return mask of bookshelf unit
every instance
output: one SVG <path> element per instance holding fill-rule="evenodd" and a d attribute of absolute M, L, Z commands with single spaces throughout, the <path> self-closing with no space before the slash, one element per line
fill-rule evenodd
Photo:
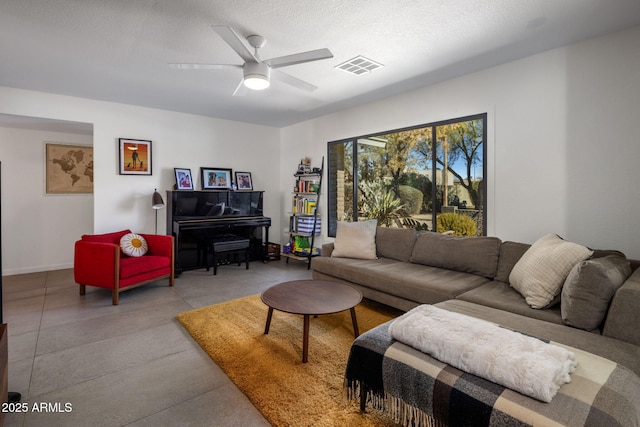
<path fill-rule="evenodd" d="M 310 269 L 312 258 L 320 254 L 314 247 L 316 236 L 320 235 L 321 229 L 321 217 L 318 213 L 318 205 L 320 200 L 324 162 L 323 156 L 320 170 L 307 173 L 297 173 L 294 175 L 296 179 L 294 190 L 292 194 L 291 207 L 292 210 L 289 219 L 289 229 L 288 233 L 292 251 L 291 253 L 286 253 L 282 252 L 281 256 L 285 257 L 287 263 L 291 259 L 307 262 L 307 269 Z M 306 241 L 308 244 L 308 248 L 295 246 L 295 242 Z"/>

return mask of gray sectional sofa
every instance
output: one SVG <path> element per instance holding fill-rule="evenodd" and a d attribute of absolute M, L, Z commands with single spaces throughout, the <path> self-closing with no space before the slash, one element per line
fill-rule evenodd
<path fill-rule="evenodd" d="M 321 257 L 314 258 L 312 265 L 314 279 L 335 281 L 349 284 L 359 289 L 365 297 L 407 311 L 421 304 L 433 304 L 444 309 L 482 319 L 528 334 L 579 349 L 610 360 L 628 369 L 633 377 L 628 386 L 639 396 L 640 356 L 640 262 L 626 259 L 622 253 L 614 250 L 595 250 L 588 260 L 579 262 L 572 269 L 563 289 L 548 307 L 535 309 L 530 306 L 521 293 L 512 286 L 509 281 L 514 267 L 530 248 L 530 244 L 502 241 L 495 237 L 456 237 L 405 229 L 377 227 L 375 239 L 377 259 L 363 259 L 343 257 L 332 257 L 334 242 L 323 245 Z M 571 279 L 579 288 L 584 281 L 587 291 L 580 290 L 573 296 L 565 295 Z M 613 288 L 606 282 L 617 281 Z M 640 423 L 637 418 L 633 424 Z"/>

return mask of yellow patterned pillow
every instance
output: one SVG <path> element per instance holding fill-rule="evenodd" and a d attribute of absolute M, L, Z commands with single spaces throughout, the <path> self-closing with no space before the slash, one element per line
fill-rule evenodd
<path fill-rule="evenodd" d="M 123 236 L 120 241 L 120 246 L 123 253 L 129 256 L 136 257 L 142 256 L 146 253 L 148 249 L 148 245 L 145 239 L 141 235 L 134 233 L 130 233 Z"/>

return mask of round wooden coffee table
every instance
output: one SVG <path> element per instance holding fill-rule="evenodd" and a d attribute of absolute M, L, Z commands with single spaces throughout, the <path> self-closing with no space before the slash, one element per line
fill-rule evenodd
<path fill-rule="evenodd" d="M 355 309 L 362 299 L 362 295 L 360 291 L 348 285 L 335 282 L 314 280 L 298 280 L 281 283 L 264 291 L 261 296 L 262 301 L 269 307 L 264 334 L 268 334 L 274 309 L 283 312 L 303 315 L 303 351 L 302 362 L 307 364 L 308 358 L 309 326 L 311 316 L 330 314 L 350 310 L 355 338 L 359 335 Z"/>

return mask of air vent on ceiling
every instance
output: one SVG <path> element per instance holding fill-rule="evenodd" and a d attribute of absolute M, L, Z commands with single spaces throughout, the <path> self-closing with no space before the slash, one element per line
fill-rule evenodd
<path fill-rule="evenodd" d="M 358 75 L 369 73 L 379 68 L 383 67 L 383 65 L 374 61 L 359 55 L 347 61 L 334 67 L 351 74 Z"/>

